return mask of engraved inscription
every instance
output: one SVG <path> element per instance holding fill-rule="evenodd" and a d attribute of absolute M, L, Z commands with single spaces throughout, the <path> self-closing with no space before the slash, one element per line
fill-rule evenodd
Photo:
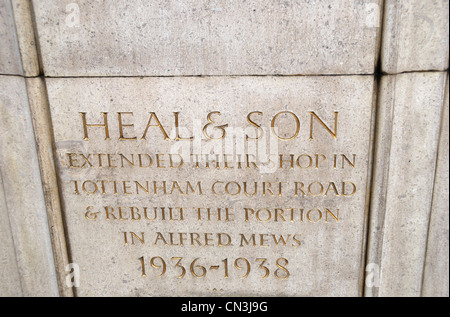
<path fill-rule="evenodd" d="M 214 294 L 280 295 L 330 294 L 341 291 L 348 295 L 358 292 L 365 219 L 371 131 L 373 78 L 307 78 L 299 77 L 280 80 L 276 78 L 162 78 L 90 80 L 77 78 L 72 81 L 49 80 L 49 97 L 54 124 L 57 159 L 66 220 L 73 261 L 80 265 L 81 276 L 98 281 L 99 285 L 80 286 L 80 294 L 113 294 L 158 295 Z M 74 97 L 67 101 L 63 88 L 73 83 Z M 135 91 L 129 89 L 130 81 L 141 88 Z M 343 96 L 344 91 L 352 91 L 354 99 Z M 337 98 L 328 90 L 334 90 L 341 97 Z"/>

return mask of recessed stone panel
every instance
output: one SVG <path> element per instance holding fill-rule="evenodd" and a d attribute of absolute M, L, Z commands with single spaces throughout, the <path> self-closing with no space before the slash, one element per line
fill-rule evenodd
<path fill-rule="evenodd" d="M 88 78 L 46 79 L 56 148 L 56 163 L 59 175 L 68 242 L 73 263 L 79 272 L 78 295 L 180 296 L 184 295 L 205 296 L 263 296 L 353 296 L 360 295 L 364 269 L 365 231 L 370 163 L 374 81 L 371 76 L 267 77 L 153 78 Z"/>

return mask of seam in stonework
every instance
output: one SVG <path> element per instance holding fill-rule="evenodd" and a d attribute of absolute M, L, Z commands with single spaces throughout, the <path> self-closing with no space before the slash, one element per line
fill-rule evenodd
<path fill-rule="evenodd" d="M 41 165 L 40 158 L 39 161 L 39 171 L 41 179 L 44 199 L 46 207 L 46 212 L 47 220 L 51 242 L 52 254 L 54 262 L 57 285 L 59 295 L 65 294 L 61 288 L 65 283 L 61 280 L 63 272 L 60 272 L 61 268 L 61 263 L 56 263 L 65 257 L 60 255 L 60 249 L 67 255 L 67 259 L 71 264 L 72 260 L 72 257 L 70 245 L 70 241 L 68 238 L 66 223 L 62 206 L 61 188 L 59 185 L 58 173 L 56 176 L 56 184 L 46 184 L 49 186 L 56 186 L 58 190 L 58 197 L 56 198 L 59 202 L 60 209 L 59 211 L 62 223 L 63 239 L 62 239 L 58 232 L 58 239 L 54 239 L 55 232 L 53 230 L 54 225 L 53 221 L 54 215 L 50 215 L 49 212 L 54 213 L 54 209 L 50 210 L 47 209 L 49 200 L 51 203 L 52 199 L 45 190 L 44 178 L 42 172 L 45 167 Z M 23 71 L 24 75 L 19 77 L 24 77 L 25 79 L 33 79 L 42 78 L 42 97 L 45 101 L 44 107 L 48 107 L 49 101 L 47 89 L 43 69 L 43 65 L 38 30 L 36 22 L 36 17 L 33 2 L 29 2 L 29 10 L 35 46 L 33 47 L 36 51 L 35 57 L 37 58 L 37 70 L 38 74 L 31 76 L 26 76 L 25 68 Z M 54 160 L 55 154 L 53 136 L 53 125 L 49 117 L 46 121 L 49 126 L 50 135 L 52 146 L 51 154 Z M 27 89 L 27 95 L 29 107 L 31 106 L 31 102 L 29 92 L 29 84 L 27 80 L 25 82 Z M 40 146 L 36 139 L 36 149 L 38 157 L 41 158 L 39 152 L 41 152 Z M 59 240 L 63 241 L 63 248 L 59 245 L 54 244 Z M 32 118 L 32 124 L 33 134 L 35 134 L 34 122 L 34 118 Z M 54 169 L 56 174 L 57 168 L 54 162 L 50 169 Z M 72 288 L 72 292 L 73 296 L 76 296 L 76 288 Z"/>
<path fill-rule="evenodd" d="M 100 79 L 105 78 L 203 78 L 226 77 L 276 77 L 280 78 L 287 77 L 334 77 L 359 76 L 363 77 L 370 76 L 380 77 L 387 76 L 394 76 L 403 74 L 426 73 L 435 73 L 450 72 L 449 68 L 441 70 L 437 69 L 421 70 L 412 70 L 395 73 L 389 73 L 377 70 L 373 73 L 351 74 L 304 74 L 288 75 L 272 74 L 260 75 L 256 74 L 244 75 L 235 74 L 227 75 L 120 75 L 98 76 L 48 76 L 41 74 L 34 76 L 28 76 L 17 74 L 0 73 L 0 76 L 8 76 L 26 78 L 34 78 L 55 79 L 65 79 L 88 78 L 96 78 Z"/>
<path fill-rule="evenodd" d="M 379 268 L 379 286 L 375 293 L 378 298 L 383 287 L 382 282 L 383 270 L 382 259 L 383 259 L 386 222 L 387 200 L 390 171 L 390 160 L 392 148 L 392 136 L 395 117 L 395 113 L 397 74 L 392 74 L 392 85 L 388 81 L 388 92 L 392 91 L 391 105 L 392 105 L 389 120 L 385 120 L 382 118 L 377 118 L 377 123 L 379 119 L 389 123 L 390 126 L 388 127 L 389 133 L 385 135 L 388 136 L 388 143 L 385 148 L 386 152 L 380 154 L 382 155 L 381 160 L 387 163 L 383 172 L 383 190 L 380 198 L 383 204 L 378 204 L 377 212 L 378 210 L 376 226 L 380 226 L 375 237 L 377 244 L 377 249 L 372 251 L 376 253 L 374 259 L 378 262 Z M 380 47 L 381 55 L 385 46 L 384 35 L 385 27 L 391 27 L 391 25 L 387 25 L 387 21 L 385 21 L 390 13 L 393 13 L 393 32 L 390 34 L 395 34 L 393 41 L 389 41 L 387 49 L 389 50 L 389 63 L 395 66 L 392 68 L 397 71 L 398 57 L 398 50 L 400 34 L 398 34 L 401 17 L 401 12 L 399 8 L 400 3 L 395 3 L 392 11 L 387 5 L 384 7 L 383 18 L 382 43 Z M 378 92 L 378 97 L 380 97 L 383 88 L 381 84 L 381 77 Z M 380 70 L 380 76 L 391 76 L 391 74 L 383 74 L 382 65 L 381 63 Z M 380 146 L 376 142 L 375 147 Z M 379 208 L 380 205 L 384 207 L 383 209 Z M 382 107 L 381 101 L 378 105 Z"/>
<path fill-rule="evenodd" d="M 32 77 L 37 77 L 44 76 L 43 59 L 42 60 L 41 50 L 38 31 L 36 20 L 36 16 L 34 8 L 34 1 L 31 1 L 30 5 L 31 21 L 33 29 L 34 35 L 34 40 L 35 44 L 36 54 L 38 65 L 38 75 Z"/>
<path fill-rule="evenodd" d="M 51 155 L 53 158 L 53 166 L 50 167 L 55 170 L 56 184 L 47 184 L 48 187 L 54 185 L 58 190 L 58 199 L 60 208 L 58 212 L 62 222 L 62 229 L 64 236 L 60 241 L 64 241 L 64 246 L 67 256 L 67 260 L 69 263 L 73 263 L 70 241 L 67 228 L 66 220 L 63 208 L 63 196 L 61 190 L 59 174 L 60 175 L 58 168 L 55 162 L 56 152 L 54 138 L 53 123 L 48 116 L 46 122 L 40 122 L 43 124 L 47 124 L 48 128 L 51 146 Z M 62 272 L 59 271 L 60 267 L 58 261 L 62 258 L 59 254 L 56 256 L 54 255 L 56 271 L 56 277 L 58 281 L 58 290 L 61 296 L 62 290 L 60 286 L 64 287 L 64 283 L 61 279 Z M 54 223 L 49 223 L 49 229 L 52 241 L 52 249 L 54 253 L 59 253 L 60 248 L 60 245 L 55 246 L 53 236 L 56 235 L 60 238 L 60 232 L 56 233 L 53 231 Z M 45 102 L 44 107 L 49 107 L 49 101 L 47 87 L 45 80 L 42 77 L 42 92 Z M 45 168 L 41 166 L 41 162 L 39 158 L 40 171 L 43 189 L 46 187 L 44 183 L 45 179 L 42 176 L 42 170 Z M 47 206 L 47 199 L 51 201 L 51 198 L 48 198 L 49 194 L 44 189 L 44 197 Z M 37 151 L 41 153 L 42 149 L 36 139 Z M 75 298 L 77 294 L 77 289 L 73 287 L 72 291 Z M 47 210 L 47 215 L 49 212 L 54 213 L 55 208 L 51 210 Z M 53 217 L 48 214 L 48 220 L 53 219 Z M 33 125 L 33 134 L 34 130 L 34 122 Z"/>
<path fill-rule="evenodd" d="M 366 269 L 369 257 L 370 234 L 371 204 L 372 199 L 373 175 L 375 163 L 375 155 L 377 120 L 376 120 L 378 113 L 378 96 L 381 77 L 376 73 L 374 80 L 374 90 L 372 96 L 372 107 L 371 120 L 370 141 L 368 159 L 369 163 L 370 163 L 366 180 L 365 215 L 364 227 L 362 241 L 362 250 L 363 254 L 361 256 L 361 272 L 360 293 L 363 298 L 366 294 L 365 284 L 366 274 Z"/>
<path fill-rule="evenodd" d="M 378 121 L 380 102 L 381 83 L 383 74 L 382 73 L 382 60 L 383 38 L 385 26 L 386 1 L 382 0 L 382 7 L 380 11 L 380 22 L 379 39 L 380 43 L 378 46 L 378 59 L 374 74 L 376 82 L 376 90 L 373 94 L 373 98 L 376 98 L 372 117 L 373 123 L 373 130 L 371 133 L 372 140 L 371 141 L 371 164 L 370 173 L 367 179 L 368 180 L 367 207 L 367 217 L 365 227 L 365 243 L 363 251 L 364 255 L 362 272 L 361 291 L 362 297 L 366 297 L 366 289 L 365 280 L 367 275 L 365 270 L 372 254 L 370 247 L 372 239 L 371 231 L 372 225 L 372 201 L 373 197 L 372 192 L 375 180 L 374 176 L 377 154 L 377 133 L 379 125 Z M 374 297 L 373 290 L 371 296 Z M 375 237 L 377 241 L 379 236 Z"/>
<path fill-rule="evenodd" d="M 393 93 L 391 102 L 392 106 L 390 114 L 389 126 L 388 141 L 388 152 L 383 155 L 382 159 L 388 163 L 384 172 L 385 176 L 385 184 L 383 184 L 384 191 L 382 196 L 383 200 L 384 209 L 381 215 L 382 217 L 381 221 L 382 223 L 380 233 L 378 241 L 377 259 L 379 263 L 380 270 L 379 271 L 380 276 L 379 277 L 380 284 L 378 290 L 377 296 L 380 297 L 380 292 L 382 288 L 382 277 L 383 267 L 382 262 L 384 251 L 385 230 L 386 224 L 387 200 L 389 183 L 391 164 L 392 140 L 395 117 L 396 93 L 397 80 L 396 76 L 392 76 L 393 78 L 392 89 L 391 87 Z"/>

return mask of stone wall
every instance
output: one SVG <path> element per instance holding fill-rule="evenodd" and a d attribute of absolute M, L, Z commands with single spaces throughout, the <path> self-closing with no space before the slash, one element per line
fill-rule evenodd
<path fill-rule="evenodd" d="M 435 0 L 206 1 L 192 0 L 174 1 L 0 0 L 0 111 L 1 115 L 0 136 L 0 296 L 449 296 L 448 110 L 449 0 Z"/>

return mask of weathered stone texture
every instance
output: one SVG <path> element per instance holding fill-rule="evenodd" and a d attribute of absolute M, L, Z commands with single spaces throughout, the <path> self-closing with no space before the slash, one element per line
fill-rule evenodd
<path fill-rule="evenodd" d="M 57 285 L 46 211 L 34 136 L 25 82 L 24 78 L 13 76 L 0 76 L 0 116 L 2 120 L 0 127 L 0 166 L 5 200 L 11 228 L 11 232 L 14 243 L 23 295 L 28 296 L 53 296 L 58 295 Z M 17 279 L 13 283 L 17 284 Z"/>
<path fill-rule="evenodd" d="M 218 2 L 191 0 L 175 1 L 156 1 L 138 0 L 109 2 L 95 1 L 48 0 L 44 1 L 33 1 L 45 74 L 49 76 L 162 76 L 185 75 L 228 75 L 369 74 L 374 72 L 377 59 L 380 28 L 380 1 L 363 2 L 359 1 L 295 1 L 291 0 L 266 2 L 254 0 L 250 1 L 224 1 Z"/>
<path fill-rule="evenodd" d="M 437 150 L 446 78 L 446 73 L 432 72 L 430 73 L 412 73 L 388 76 L 384 76 L 381 81 L 377 120 L 376 146 L 371 203 L 371 214 L 368 264 L 376 264 L 379 269 L 379 287 L 367 288 L 365 294 L 384 296 L 420 296 L 421 292 L 429 220 L 431 207 Z"/>

